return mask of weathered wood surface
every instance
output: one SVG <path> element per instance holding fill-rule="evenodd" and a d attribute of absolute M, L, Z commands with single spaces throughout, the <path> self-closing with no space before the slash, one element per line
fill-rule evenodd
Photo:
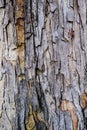
<path fill-rule="evenodd" d="M 87 130 L 87 1 L 85 0 L 0 0 L 0 130 Z"/>

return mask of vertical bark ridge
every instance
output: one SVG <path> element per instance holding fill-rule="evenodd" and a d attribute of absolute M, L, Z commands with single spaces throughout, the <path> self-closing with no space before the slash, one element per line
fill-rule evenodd
<path fill-rule="evenodd" d="M 5 0 L 0 0 L 0 93 L 0 130 L 25 130 L 25 124 L 26 118 L 28 114 L 28 88 L 27 83 L 25 79 L 24 59 L 24 16 L 24 1 L 22 0 L 9 0 L 3 1 Z"/>
<path fill-rule="evenodd" d="M 43 0 L 39 1 L 35 0 L 31 1 L 32 0 L 26 0 L 25 3 L 25 38 L 26 50 L 25 52 L 26 58 L 25 62 L 26 66 L 26 78 L 30 85 L 31 80 L 32 82 L 32 87 L 28 87 L 31 92 L 31 96 L 30 101 L 31 99 L 32 112 L 42 113 L 42 117 L 46 122 L 48 129 L 53 130 L 81 130 L 86 129 L 87 125 L 86 124 L 86 116 L 84 113 L 86 110 L 87 105 L 86 104 L 86 77 L 85 71 L 86 61 L 86 27 L 86 1 L 74 0 L 65 1 L 61 0 L 57 1 L 57 0 L 48 1 L 50 0 Z M 69 119 L 69 123 L 68 121 L 67 117 Z M 82 107 L 85 106 L 85 108 Z"/>

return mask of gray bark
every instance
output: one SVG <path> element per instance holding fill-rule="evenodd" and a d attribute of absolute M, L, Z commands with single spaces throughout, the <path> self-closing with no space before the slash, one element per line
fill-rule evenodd
<path fill-rule="evenodd" d="M 35 0 L 0 0 L 0 130 L 87 130 L 87 1 L 85 0 Z"/>

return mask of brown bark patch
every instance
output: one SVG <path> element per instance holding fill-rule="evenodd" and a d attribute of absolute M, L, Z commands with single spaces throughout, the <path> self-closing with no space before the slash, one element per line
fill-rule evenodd
<path fill-rule="evenodd" d="M 16 28 L 17 32 L 18 41 L 18 45 L 20 45 L 24 43 L 24 22 L 21 18 L 20 20 L 20 24 L 17 24 Z"/>
<path fill-rule="evenodd" d="M 83 93 L 81 97 L 82 105 L 83 108 L 87 107 L 87 94 L 85 93 Z"/>
<path fill-rule="evenodd" d="M 17 0 L 17 4 L 18 8 L 16 14 L 17 21 L 16 25 L 17 35 L 18 41 L 18 45 L 22 45 L 20 44 L 24 43 L 24 0 Z"/>
<path fill-rule="evenodd" d="M 78 128 L 78 116 L 77 118 L 75 107 L 73 103 L 69 101 L 65 100 L 63 100 L 61 104 L 62 110 L 63 111 L 69 111 L 71 115 L 73 126 L 73 130 L 77 130 Z"/>
<path fill-rule="evenodd" d="M 24 17 L 24 0 L 17 0 L 17 7 L 18 5 L 17 14 L 17 18 L 19 18 L 20 16 L 20 18 Z"/>
<path fill-rule="evenodd" d="M 17 42 L 18 46 L 18 47 L 15 51 L 17 55 L 18 53 L 17 57 L 18 55 L 20 62 L 20 66 L 23 71 L 24 69 L 24 0 L 17 0 L 17 5 L 18 9 L 17 7 L 16 18 L 17 18 L 16 23 L 16 28 L 17 36 L 18 44 Z M 24 79 L 24 78 L 22 75 L 23 79 Z"/>

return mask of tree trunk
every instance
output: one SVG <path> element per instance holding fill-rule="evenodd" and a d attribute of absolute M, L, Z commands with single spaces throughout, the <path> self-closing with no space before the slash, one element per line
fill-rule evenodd
<path fill-rule="evenodd" d="M 86 14 L 87 10 L 87 0 L 0 0 L 0 130 L 87 130 L 87 18 Z"/>

